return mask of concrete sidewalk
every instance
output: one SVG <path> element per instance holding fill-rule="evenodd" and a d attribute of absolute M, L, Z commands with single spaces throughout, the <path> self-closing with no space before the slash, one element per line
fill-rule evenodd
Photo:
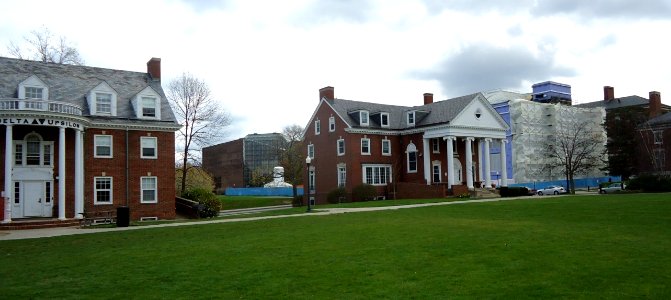
<path fill-rule="evenodd" d="M 42 238 L 69 235 L 90 234 L 118 231 L 140 230 L 167 227 L 187 226 L 209 224 L 251 221 L 284 218 L 318 216 L 347 213 L 366 212 L 389 210 L 407 209 L 411 208 L 461 204 L 506 201 L 521 199 L 547 199 L 562 196 L 521 196 L 523 197 L 500 198 L 480 199 L 460 201 L 416 204 L 393 206 L 354 208 L 333 208 L 321 209 L 317 208 L 310 213 L 286 215 L 268 216 L 244 218 L 222 219 L 200 221 L 171 223 L 143 226 L 139 226 L 108 228 L 102 228 L 98 229 L 87 227 L 88 228 L 71 227 L 51 228 L 22 230 L 0 231 L 0 240 L 14 240 L 21 239 Z"/>

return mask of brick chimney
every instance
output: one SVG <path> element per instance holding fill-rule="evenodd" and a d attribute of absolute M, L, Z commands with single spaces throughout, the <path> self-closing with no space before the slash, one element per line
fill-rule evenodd
<path fill-rule="evenodd" d="M 656 117 L 660 115 L 661 113 L 661 97 L 660 92 L 655 91 L 651 91 L 650 93 L 649 91 L 649 118 L 651 119 Z"/>
<path fill-rule="evenodd" d="M 330 86 L 326 86 L 328 87 L 321 88 L 319 91 L 319 99 L 321 102 L 321 99 L 325 98 L 328 100 L 330 100 L 334 99 L 334 88 Z"/>
<path fill-rule="evenodd" d="M 604 86 L 604 101 L 609 101 L 614 99 L 614 88 L 610 86 Z"/>
<path fill-rule="evenodd" d="M 161 81 L 160 80 L 161 76 L 161 59 L 159 58 L 151 58 L 147 63 L 147 73 L 149 73 L 152 79 Z"/>
<path fill-rule="evenodd" d="M 433 103 L 433 94 L 431 93 L 424 93 L 423 96 L 424 101 L 424 105 L 430 104 Z"/>

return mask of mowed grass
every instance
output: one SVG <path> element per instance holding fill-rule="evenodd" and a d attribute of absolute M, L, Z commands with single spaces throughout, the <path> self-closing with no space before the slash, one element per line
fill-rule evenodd
<path fill-rule="evenodd" d="M 0 241 L 0 287 L 3 299 L 31 298 L 225 298 L 269 299 L 286 298 L 346 299 L 392 298 L 404 299 L 471 298 L 648 298 L 669 299 L 671 291 L 671 194 L 641 194 L 637 195 L 569 196 L 482 203 L 471 203 L 364 213 L 353 213 L 325 216 L 312 216 L 245 222 L 136 230 L 18 241 Z"/>

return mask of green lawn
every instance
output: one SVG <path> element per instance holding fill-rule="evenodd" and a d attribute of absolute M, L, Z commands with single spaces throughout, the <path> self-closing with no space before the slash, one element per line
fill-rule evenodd
<path fill-rule="evenodd" d="M 18 241 L 0 241 L 0 288 L 3 299 L 48 298 L 232 298 L 261 299 L 271 298 L 358 299 L 381 298 L 419 299 L 454 298 L 648 298 L 669 299 L 671 291 L 671 194 L 638 194 L 634 195 L 568 196 L 483 203 L 473 203 L 375 212 L 289 218 L 247 222 L 148 229 Z"/>
<path fill-rule="evenodd" d="M 280 205 L 291 204 L 293 198 L 289 197 L 268 197 L 246 196 L 228 196 L 220 195 L 218 197 L 222 204 L 222 209 L 227 210 L 256 207 L 273 206 Z"/>

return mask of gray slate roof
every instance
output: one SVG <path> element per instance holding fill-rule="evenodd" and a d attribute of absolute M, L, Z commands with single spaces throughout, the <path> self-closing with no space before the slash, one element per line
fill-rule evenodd
<path fill-rule="evenodd" d="M 577 107 L 592 108 L 602 107 L 607 110 L 624 107 L 635 106 L 645 106 L 649 104 L 649 100 L 645 98 L 638 96 L 628 96 L 626 97 L 616 98 L 612 100 L 608 101 L 601 100 L 592 102 L 573 105 Z"/>
<path fill-rule="evenodd" d="M 91 67 L 49 63 L 0 57 L 0 99 L 16 99 L 18 95 L 18 85 L 30 76 L 35 75 L 49 87 L 49 100 L 66 102 L 72 104 L 79 105 L 83 110 L 83 115 L 93 120 L 114 123 L 118 122 L 143 123 L 156 123 L 157 121 L 140 120 L 136 118 L 130 100 L 135 95 L 148 86 L 152 87 L 161 97 L 161 123 L 166 122 L 170 125 L 177 125 L 176 119 L 165 96 L 159 80 L 151 80 L 149 73 L 144 73 Z M 90 116 L 86 98 L 87 93 L 104 81 L 118 93 L 117 104 L 117 117 Z"/>
<path fill-rule="evenodd" d="M 343 118 L 354 128 L 381 129 L 400 130 L 409 128 L 407 122 L 406 113 L 410 111 L 417 111 L 417 118 L 414 128 L 448 123 L 456 117 L 479 93 L 478 93 L 445 100 L 425 105 L 408 107 L 404 106 L 390 105 L 340 99 L 334 99 L 326 100 L 336 111 Z M 359 126 L 358 118 L 355 118 L 349 113 L 361 110 L 367 110 L 370 114 L 370 126 L 366 127 Z M 381 127 L 379 123 L 375 122 L 372 116 L 380 112 L 385 112 L 389 113 L 390 127 Z"/>
<path fill-rule="evenodd" d="M 668 112 L 668 113 L 661 115 L 649 120 L 647 123 L 647 124 L 652 125 L 656 125 L 671 124 L 671 112 Z"/>

